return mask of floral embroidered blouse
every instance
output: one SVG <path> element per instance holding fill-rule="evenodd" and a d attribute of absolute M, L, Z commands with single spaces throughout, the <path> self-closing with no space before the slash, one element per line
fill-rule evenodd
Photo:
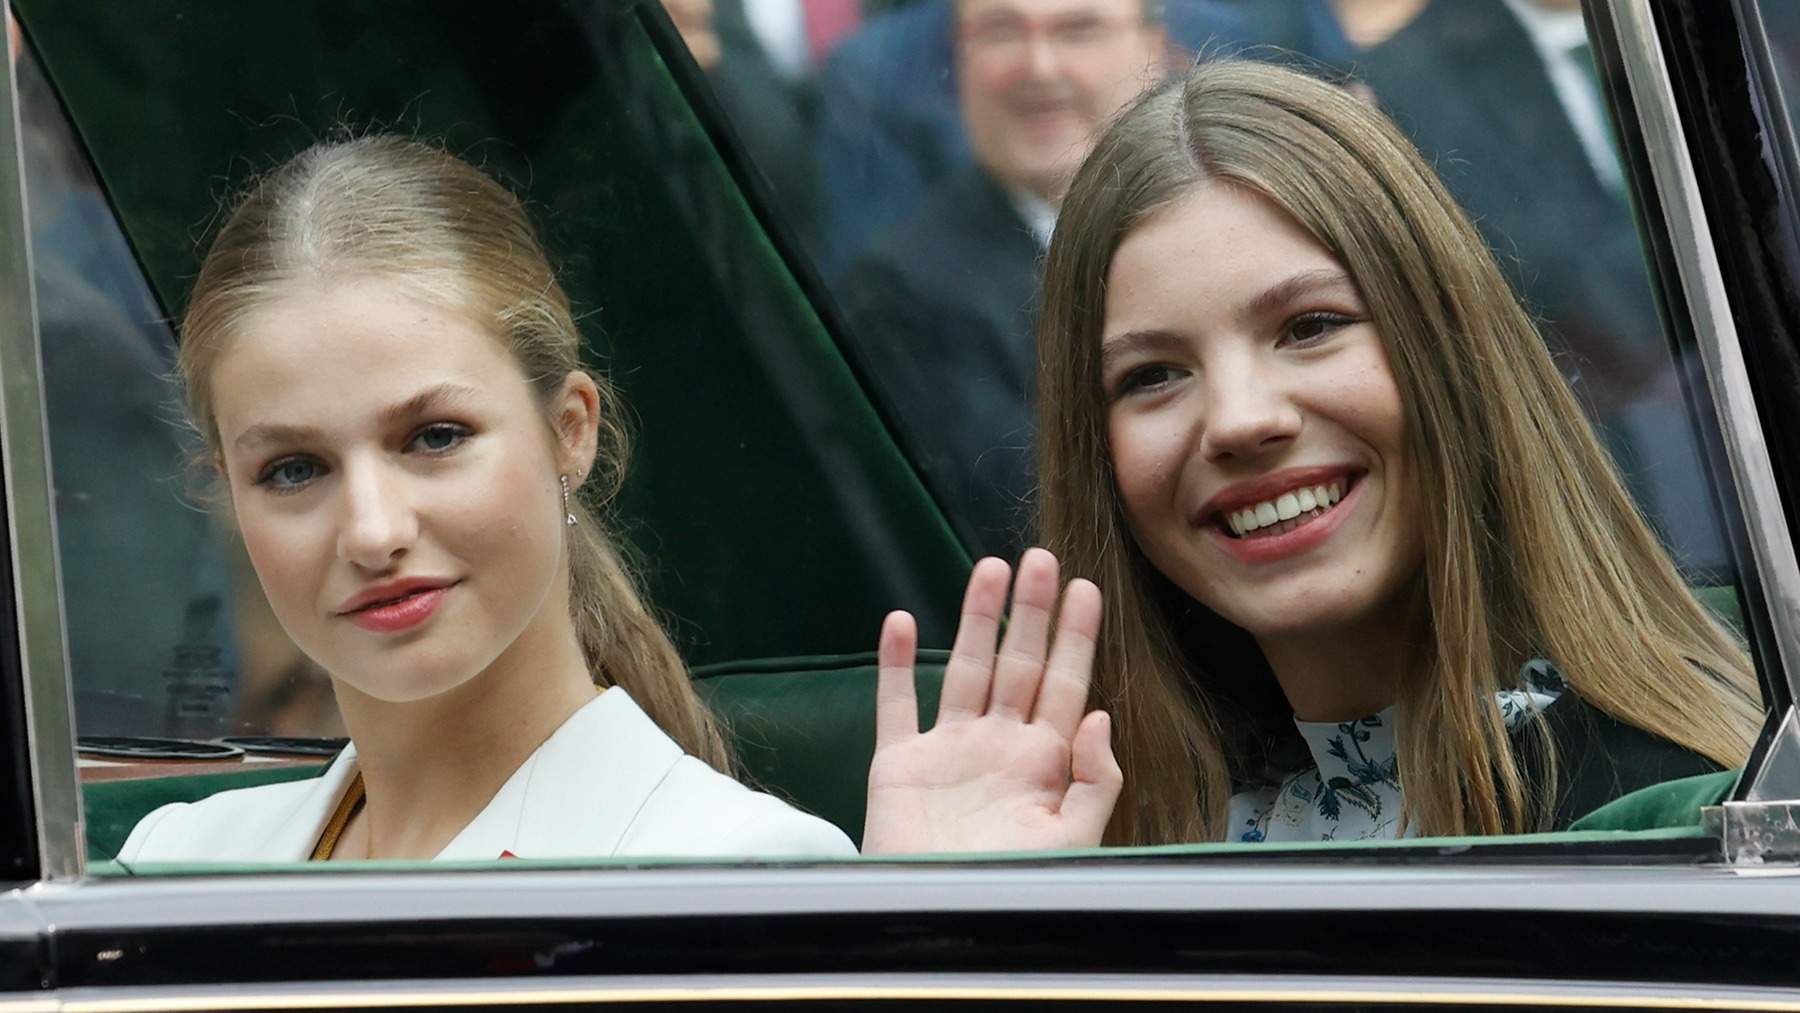
<path fill-rule="evenodd" d="M 1232 795 L 1228 811 L 1228 840 L 1247 842 L 1274 841 L 1340 841 L 1397 838 L 1402 806 L 1397 754 L 1395 708 L 1390 707 L 1374 715 L 1343 723 L 1295 721 L 1312 763 Z M 1547 662 L 1540 659 L 1527 663 L 1521 672 L 1521 688 L 1497 693 L 1497 703 L 1509 729 L 1517 729 L 1529 712 L 1547 707 L 1565 688 L 1559 673 Z"/>

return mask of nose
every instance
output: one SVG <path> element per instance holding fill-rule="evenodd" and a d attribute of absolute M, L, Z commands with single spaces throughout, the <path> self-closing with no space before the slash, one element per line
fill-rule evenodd
<path fill-rule="evenodd" d="M 1202 441 L 1202 451 L 1209 460 L 1246 459 L 1280 449 L 1293 441 L 1303 425 L 1302 411 L 1281 384 L 1278 369 L 1249 355 L 1231 363 L 1221 363 L 1208 370 Z"/>
<path fill-rule="evenodd" d="M 347 461 L 343 466 L 341 486 L 341 518 L 337 542 L 337 553 L 339 557 L 363 569 L 380 572 L 393 566 L 414 545 L 418 532 L 417 515 L 408 497 L 403 479 L 377 464 L 354 464 Z"/>
<path fill-rule="evenodd" d="M 1031 78 L 1040 80 L 1056 77 L 1060 60 L 1056 44 L 1049 32 L 1029 32 L 1025 41 L 1025 69 Z"/>

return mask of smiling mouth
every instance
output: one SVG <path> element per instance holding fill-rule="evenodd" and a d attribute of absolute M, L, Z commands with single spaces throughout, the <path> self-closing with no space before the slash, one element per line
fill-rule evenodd
<path fill-rule="evenodd" d="M 1235 539 L 1252 540 L 1279 536 L 1311 523 L 1335 509 L 1356 480 L 1352 478 L 1343 478 L 1324 483 L 1297 488 L 1256 504 L 1220 514 L 1213 522 Z"/>

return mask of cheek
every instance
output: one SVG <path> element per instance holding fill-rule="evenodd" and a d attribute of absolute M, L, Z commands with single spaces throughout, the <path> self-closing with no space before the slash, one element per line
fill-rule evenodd
<path fill-rule="evenodd" d="M 1139 416 L 1110 418 L 1108 425 L 1110 452 L 1115 481 L 1126 510 L 1135 517 L 1164 513 L 1173 506 L 1172 496 L 1179 477 L 1184 441 L 1178 427 L 1164 420 Z"/>
<path fill-rule="evenodd" d="M 532 574 L 554 563 L 558 545 L 556 523 L 560 507 L 560 491 L 544 487 L 544 470 L 529 453 L 501 454 L 491 468 L 472 475 L 442 508 L 443 534 L 457 543 L 447 548 L 470 563 L 503 563 L 489 572 L 506 574 L 508 584 L 532 582 Z"/>
<path fill-rule="evenodd" d="M 240 514 L 237 519 L 238 531 L 257 578 L 271 607 L 284 622 L 309 614 L 317 608 L 316 596 L 325 570 L 330 564 L 333 554 L 330 545 L 321 547 L 319 532 L 313 531 L 303 518 L 249 517 Z"/>

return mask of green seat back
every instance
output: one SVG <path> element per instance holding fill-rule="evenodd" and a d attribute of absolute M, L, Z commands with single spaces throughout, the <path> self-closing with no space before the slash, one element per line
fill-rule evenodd
<path fill-rule="evenodd" d="M 742 778 L 836 824 L 860 844 L 869 765 L 873 754 L 876 666 L 873 654 L 825 657 L 776 659 L 709 666 L 695 671 L 696 687 L 727 727 L 738 758 Z M 922 728 L 928 728 L 935 717 L 946 652 L 922 652 L 917 677 Z"/>
<path fill-rule="evenodd" d="M 294 780 L 318 775 L 324 768 L 324 764 L 271 767 L 252 767 L 220 773 L 191 774 L 84 784 L 82 789 L 89 861 L 109 860 L 118 854 L 137 822 L 160 806 L 173 802 L 192 802 L 226 790 Z"/>
<path fill-rule="evenodd" d="M 1635 831 L 1700 827 L 1702 807 L 1719 804 L 1728 798 L 1739 778 L 1741 770 L 1728 770 L 1655 784 L 1613 800 L 1571 824 L 1569 831 Z"/>

